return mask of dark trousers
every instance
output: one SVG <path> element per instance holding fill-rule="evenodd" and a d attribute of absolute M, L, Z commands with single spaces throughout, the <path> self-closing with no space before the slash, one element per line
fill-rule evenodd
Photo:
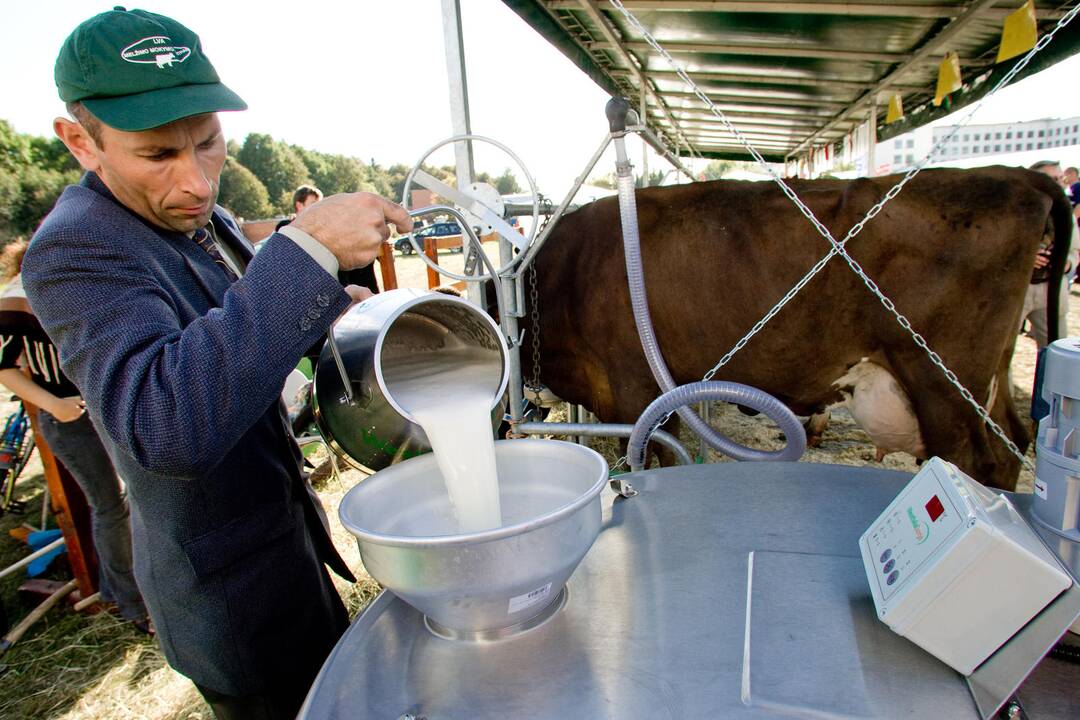
<path fill-rule="evenodd" d="M 204 687 L 196 683 L 197 688 L 211 708 L 217 720 L 295 720 L 309 689 L 309 682 L 279 689 L 267 694 L 251 696 L 238 696 L 226 695 Z"/>
<path fill-rule="evenodd" d="M 93 542 L 99 559 L 99 584 L 103 599 L 116 602 L 122 617 L 128 620 L 140 620 L 148 615 L 136 583 L 133 570 L 131 533 L 127 497 L 115 470 L 87 414 L 71 422 L 62 423 L 45 410 L 39 412 L 40 428 L 50 449 L 71 473 L 84 494 L 91 509 Z"/>

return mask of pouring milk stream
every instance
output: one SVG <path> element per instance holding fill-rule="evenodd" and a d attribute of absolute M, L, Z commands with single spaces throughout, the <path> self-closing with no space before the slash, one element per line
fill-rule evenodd
<path fill-rule="evenodd" d="M 416 351 L 407 355 L 399 355 L 383 366 L 384 380 L 388 388 L 393 388 L 393 398 L 425 431 L 446 484 L 450 500 L 456 510 L 461 532 L 473 532 L 500 527 L 502 523 L 491 419 L 491 376 L 492 358 L 499 359 L 498 351 L 463 345 L 459 347 L 444 347 L 434 351 Z"/>

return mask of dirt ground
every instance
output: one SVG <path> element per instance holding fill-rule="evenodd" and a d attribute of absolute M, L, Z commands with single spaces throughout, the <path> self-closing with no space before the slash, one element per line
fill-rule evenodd
<path fill-rule="evenodd" d="M 157 720 L 211 720 L 212 715 L 190 683 L 167 666 L 155 642 L 137 633 L 110 614 L 83 615 L 62 606 L 54 609 L 0 660 L 0 717 L 12 720 L 86 720 L 102 718 Z M 360 580 L 355 586 L 334 579 L 353 617 L 360 612 L 380 589 L 363 570 L 355 542 L 339 523 L 336 510 L 346 490 L 363 479 L 359 472 L 347 469 L 341 476 L 331 477 L 316 487 L 328 511 L 335 543 Z M 868 439 L 843 409 L 834 411 L 821 447 L 807 451 L 804 461 L 874 466 L 874 450 Z M 24 523 L 38 523 L 45 492 L 40 463 L 35 456 L 18 481 L 16 497 L 26 503 L 25 513 L 0 515 L 0 565 L 5 566 L 26 554 L 25 546 L 7 534 Z M 718 427 L 739 442 L 769 449 L 781 446 L 777 428 L 760 418 L 749 418 L 719 403 L 713 416 Z M 1035 358 L 1035 342 L 1020 337 L 1012 365 L 1016 402 L 1026 416 Z M 30 610 L 16 590 L 25 578 L 17 574 L 0 580 L 0 601 L 14 623 Z M 427 287 L 425 267 L 419 258 L 397 256 L 395 264 L 401 287 Z M 912 472 L 918 470 L 912 457 L 897 453 L 887 456 L 881 466 Z M 1080 335 L 1080 292 L 1072 292 L 1069 335 Z M 615 442 L 597 441 L 595 446 L 611 460 L 616 458 Z M 70 576 L 60 562 L 46 577 L 63 580 Z M 460 268 L 461 255 L 445 255 L 444 260 L 451 267 Z M 14 409 L 14 402 L 0 402 L 0 418 Z M 694 438 L 683 436 L 686 447 L 696 454 L 698 446 Z M 1030 490 L 1030 475 L 1021 477 L 1021 487 Z M 710 461 L 728 461 L 710 454 Z"/>
<path fill-rule="evenodd" d="M 807 449 L 801 461 L 864 466 L 875 466 L 915 473 L 918 469 L 914 457 L 902 452 L 888 454 L 881 463 L 876 463 L 874 448 L 867 434 L 858 427 L 845 407 L 836 407 L 832 411 L 828 430 L 824 433 L 820 447 Z M 714 424 L 739 443 L 766 449 L 779 449 L 782 445 L 778 431 L 773 424 L 762 416 L 750 417 L 743 415 L 733 406 L 723 403 L 716 403 L 711 407 Z M 1023 420 L 1030 423 L 1031 388 L 1034 376 L 1036 357 L 1036 345 L 1033 339 L 1022 335 L 1017 340 L 1011 368 L 1014 398 Z M 1080 292 L 1074 285 L 1071 294 L 1067 336 L 1080 336 Z M 1029 470 L 1022 469 L 1016 489 L 1020 492 L 1031 492 L 1033 476 Z M 692 454 L 701 455 L 700 444 L 696 437 L 684 431 L 680 438 Z M 709 462 L 731 461 L 709 449 Z M 1034 463 L 1034 442 L 1027 451 L 1027 457 Z M 955 402 L 964 402 L 957 393 Z"/>

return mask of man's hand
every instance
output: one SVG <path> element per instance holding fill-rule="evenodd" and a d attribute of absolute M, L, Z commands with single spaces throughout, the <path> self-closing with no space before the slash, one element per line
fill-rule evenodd
<path fill-rule="evenodd" d="M 356 304 L 374 296 L 374 293 L 368 288 L 356 285 L 348 285 L 344 287 L 345 292 L 349 295 L 352 300 L 352 304 Z"/>
<path fill-rule="evenodd" d="M 1035 258 L 1034 267 L 1036 269 L 1040 269 L 1049 265 L 1050 259 L 1050 249 L 1040 249 L 1037 253 Z"/>
<path fill-rule="evenodd" d="M 293 221 L 293 226 L 311 235 L 329 250 L 338 259 L 341 269 L 348 270 L 369 265 L 379 254 L 381 245 L 391 234 L 387 223 L 393 223 L 399 232 L 407 232 L 412 229 L 412 220 L 405 209 L 399 205 L 374 194 L 361 192 L 330 196 L 308 207 Z"/>
<path fill-rule="evenodd" d="M 62 423 L 66 423 L 74 421 L 80 418 L 85 412 L 85 403 L 80 397 L 69 397 L 67 398 L 59 398 L 46 409 L 55 419 Z"/>

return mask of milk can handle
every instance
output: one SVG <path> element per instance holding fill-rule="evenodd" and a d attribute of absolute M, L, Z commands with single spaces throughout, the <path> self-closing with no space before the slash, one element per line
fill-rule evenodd
<path fill-rule="evenodd" d="M 354 404 L 354 396 L 350 379 L 344 365 L 343 360 L 334 338 L 334 331 L 337 323 L 336 319 L 327 330 L 327 341 L 342 381 L 346 398 L 349 404 Z"/>

